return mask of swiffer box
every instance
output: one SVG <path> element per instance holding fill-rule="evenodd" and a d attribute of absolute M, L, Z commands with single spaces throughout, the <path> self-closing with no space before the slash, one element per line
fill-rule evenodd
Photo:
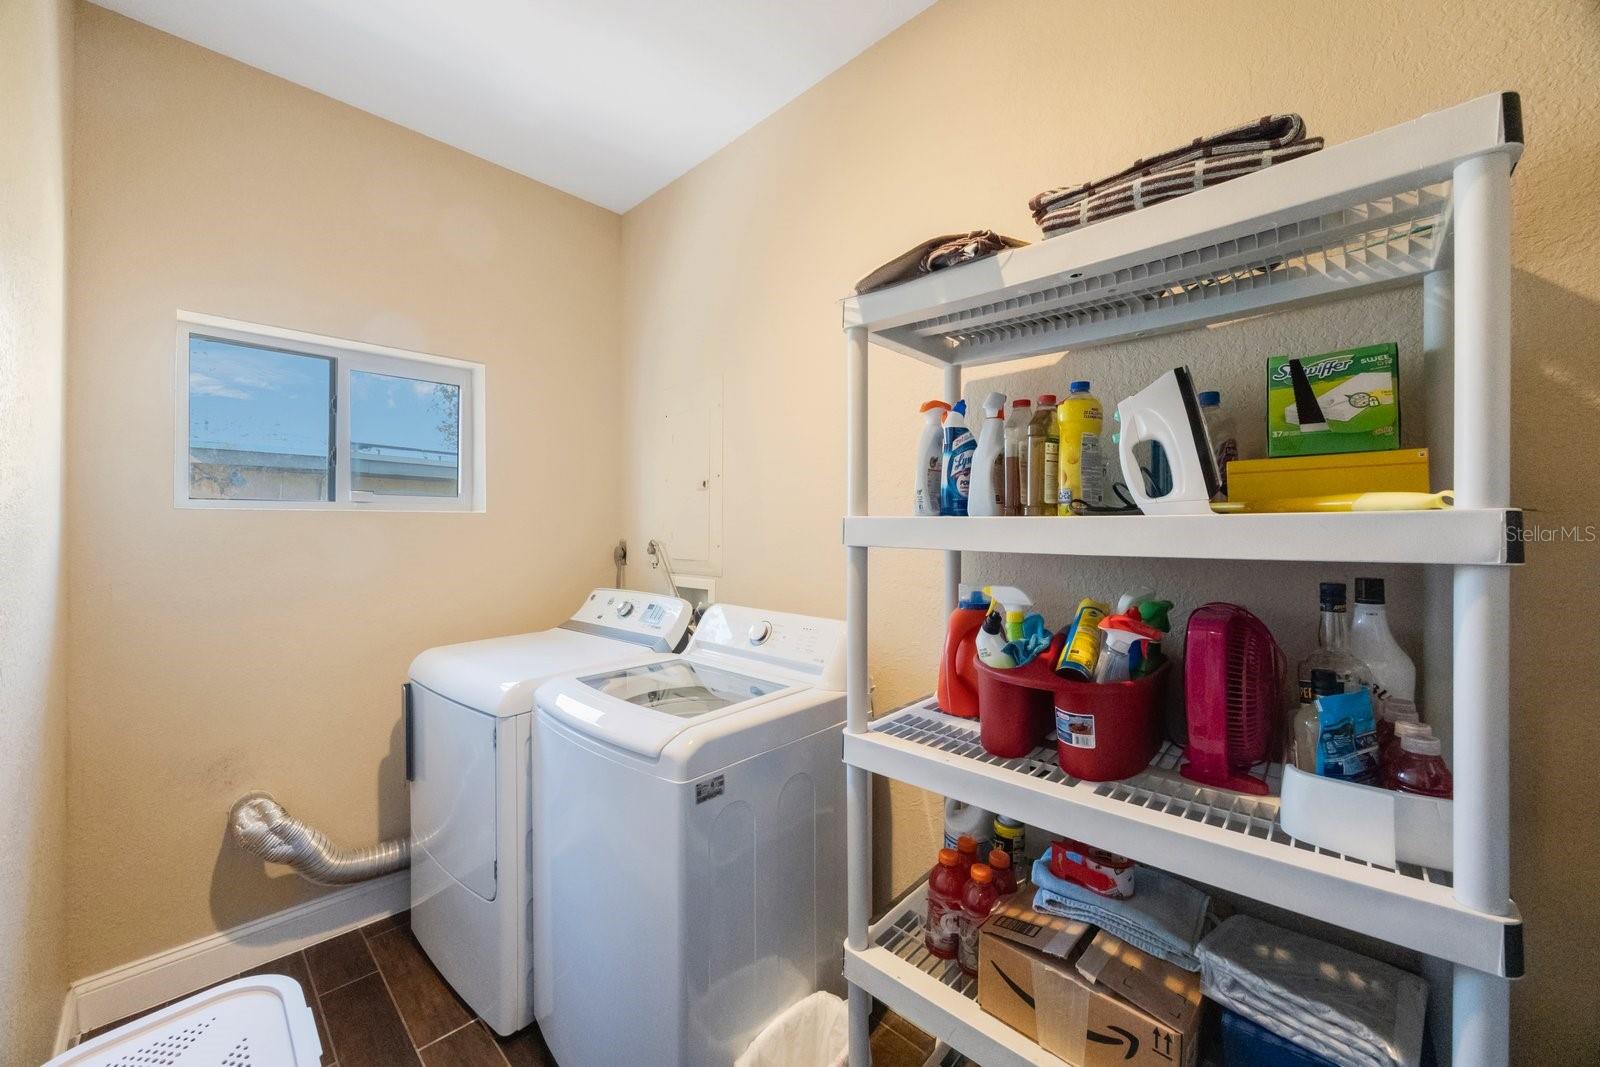
<path fill-rule="evenodd" d="M 1398 448 L 1400 439 L 1400 415 L 1398 395 L 1399 366 L 1396 345 L 1389 343 L 1340 351 L 1312 357 L 1275 356 L 1268 359 L 1268 455 L 1274 457 L 1374 451 Z"/>
<path fill-rule="evenodd" d="M 1182 1067 L 1196 1062 L 1201 1011 L 1200 978 L 1083 924 L 1036 913 L 1022 901 L 1003 903 L 980 930 L 978 998 L 981 1007 L 1060 1058 L 1083 1067 Z"/>

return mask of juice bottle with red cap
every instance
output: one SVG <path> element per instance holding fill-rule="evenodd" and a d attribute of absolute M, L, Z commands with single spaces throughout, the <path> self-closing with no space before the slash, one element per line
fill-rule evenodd
<path fill-rule="evenodd" d="M 929 876 L 927 895 L 927 918 L 925 928 L 925 944 L 931 954 L 945 959 L 952 959 L 958 955 L 962 896 L 968 880 L 966 871 L 961 864 L 957 850 L 945 848 L 938 852 L 938 861 Z"/>
<path fill-rule="evenodd" d="M 999 896 L 1004 898 L 1018 891 L 1018 882 L 1010 853 L 1001 848 L 996 848 L 989 853 L 988 865 L 993 871 L 994 882 Z"/>
<path fill-rule="evenodd" d="M 976 975 L 978 970 L 978 951 L 979 929 L 995 907 L 1000 895 L 994 883 L 994 870 L 985 864 L 977 863 L 971 868 L 969 880 L 963 892 L 960 916 L 958 961 L 963 971 L 970 975 Z"/>

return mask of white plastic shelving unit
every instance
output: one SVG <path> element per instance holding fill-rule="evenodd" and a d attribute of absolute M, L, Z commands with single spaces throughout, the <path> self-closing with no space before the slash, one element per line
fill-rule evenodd
<path fill-rule="evenodd" d="M 1522 562 L 1521 513 L 1510 504 L 1510 175 L 1523 146 L 1518 99 L 1509 93 L 1486 96 L 1190 196 L 844 302 L 848 384 L 847 545 L 849 922 L 845 964 L 851 999 L 851 1063 L 868 1065 L 868 1012 L 875 997 L 984 1067 L 1062 1063 L 976 1007 L 970 983 L 921 950 L 921 898 L 915 891 L 874 926 L 871 920 L 871 775 L 880 774 L 1065 833 L 1208 884 L 1418 951 L 1449 968 L 1449 1037 L 1440 1051 L 1459 1067 L 1500 1067 L 1509 1056 L 1509 982 L 1522 973 L 1521 924 L 1509 892 L 1509 565 Z M 963 551 L 1117 557 L 1426 564 L 1425 684 L 1431 705 L 1450 702 L 1454 775 L 1453 874 L 1411 867 L 1383 868 L 1298 842 L 1280 829 L 1275 800 L 1198 787 L 1174 773 L 1180 753 L 1169 745 L 1137 779 L 1093 784 L 1065 776 L 1048 749 L 1011 761 L 984 753 L 971 723 L 949 718 L 924 701 L 869 722 L 867 567 L 874 547 L 944 551 L 946 610 L 954 607 Z M 1424 347 L 1434 401 L 1453 409 L 1453 511 L 1411 513 L 948 519 L 869 516 L 867 512 L 868 349 L 872 344 L 941 366 L 947 401 L 959 399 L 962 368 L 1169 332 L 1407 283 L 1424 286 Z"/>

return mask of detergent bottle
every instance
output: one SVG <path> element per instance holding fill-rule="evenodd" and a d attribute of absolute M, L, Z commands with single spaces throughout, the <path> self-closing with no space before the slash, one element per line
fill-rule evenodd
<path fill-rule="evenodd" d="M 979 851 L 987 851 L 991 844 L 993 814 L 985 810 L 952 798 L 945 799 L 944 847 L 955 849 L 962 836 L 972 837 Z"/>
<path fill-rule="evenodd" d="M 940 514 L 947 516 L 967 516 L 972 463 L 976 442 L 966 423 L 966 402 L 960 399 L 945 416 L 943 426 L 943 472 Z"/>
<path fill-rule="evenodd" d="M 974 719 L 978 717 L 976 649 L 976 636 L 988 613 L 989 603 L 983 592 L 966 590 L 963 586 L 963 597 L 948 621 L 944 652 L 940 661 L 936 692 L 938 707 L 947 714 Z"/>
<path fill-rule="evenodd" d="M 1058 515 L 1074 515 L 1074 506 L 1101 506 L 1105 493 L 1105 466 L 1101 449 L 1101 435 L 1103 424 L 1103 409 L 1100 401 L 1091 394 L 1089 380 L 1071 382 L 1069 395 L 1057 410 L 1059 453 L 1057 489 Z"/>
<path fill-rule="evenodd" d="M 1023 471 L 1020 486 L 1022 494 L 1022 514 L 1030 516 L 1057 515 L 1056 491 L 1059 457 L 1059 439 L 1055 415 L 1056 397 L 1050 393 L 1039 397 L 1025 432 L 1025 447 L 1022 455 Z"/>
<path fill-rule="evenodd" d="M 1003 491 L 1003 514 L 1010 516 L 1022 515 L 1022 480 L 1025 469 L 1024 453 L 1026 448 L 1026 431 L 1032 415 L 1031 400 L 1024 398 L 1012 400 L 1010 413 L 1006 419 L 1004 432 Z"/>
<path fill-rule="evenodd" d="M 940 400 L 930 400 L 920 407 L 923 419 L 916 450 L 916 470 L 914 488 L 914 514 L 920 516 L 935 516 L 940 514 L 943 461 L 943 417 L 950 409 L 950 405 Z"/>
<path fill-rule="evenodd" d="M 1004 475 L 1005 395 L 994 391 L 984 400 L 983 418 L 972 460 L 970 490 L 966 514 L 973 516 L 997 516 L 1003 514 Z"/>

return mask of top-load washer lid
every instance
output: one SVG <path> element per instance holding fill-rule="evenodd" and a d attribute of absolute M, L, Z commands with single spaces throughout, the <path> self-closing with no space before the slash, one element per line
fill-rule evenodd
<path fill-rule="evenodd" d="M 681 733 L 702 721 L 730 714 L 753 703 L 758 704 L 796 688 L 787 682 L 759 678 L 678 657 L 650 657 L 593 674 L 556 680 L 540 690 L 540 704 L 558 719 L 607 745 L 653 760 Z"/>
<path fill-rule="evenodd" d="M 787 687 L 784 683 L 761 679 L 679 658 L 662 662 L 641 664 L 579 679 L 582 684 L 616 699 L 680 719 L 692 719 L 724 708 L 732 704 L 775 693 Z"/>

